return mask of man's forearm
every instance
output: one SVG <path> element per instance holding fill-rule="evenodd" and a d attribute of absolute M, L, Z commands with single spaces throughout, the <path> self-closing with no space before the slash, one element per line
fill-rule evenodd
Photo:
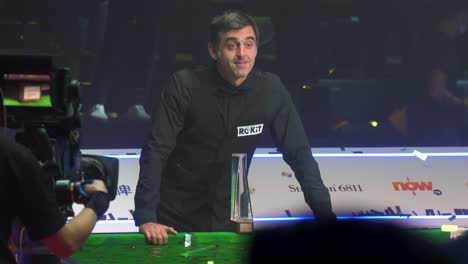
<path fill-rule="evenodd" d="M 156 212 L 160 199 L 160 186 L 163 169 L 166 163 L 167 155 L 161 156 L 160 151 L 156 151 L 155 142 L 151 142 L 144 147 L 141 154 L 140 163 L 140 170 L 134 199 L 135 209 L 133 216 L 136 226 L 140 226 L 142 224 L 150 222 L 156 222 L 157 220 Z"/>
<path fill-rule="evenodd" d="M 42 241 L 46 244 L 49 249 L 54 255 L 65 258 L 73 254 L 86 240 L 89 236 L 93 229 L 96 223 L 97 219 L 97 215 L 93 210 L 88 208 L 84 208 L 77 216 L 71 219 L 69 223 L 64 225 L 58 232 L 47 238 Z"/>
<path fill-rule="evenodd" d="M 137 227 L 145 223 L 152 222 L 156 222 L 156 209 L 159 203 L 159 179 L 154 179 L 153 174 L 149 176 L 146 172 L 150 170 L 150 166 L 144 166 L 141 170 L 139 179 L 136 190 L 134 199 L 135 205 L 135 209 L 133 215 L 134 220 Z M 159 173 L 156 170 L 154 173 L 155 174 Z"/>
<path fill-rule="evenodd" d="M 85 208 L 75 217 L 71 219 L 69 223 L 64 225 L 59 231 L 42 241 L 47 245 L 47 246 L 51 252 L 60 257 L 67 257 L 74 253 L 81 246 L 91 233 L 97 221 L 105 212 L 109 208 L 110 199 L 107 193 L 107 189 L 104 187 L 102 182 L 93 183 L 97 188 L 97 190 L 91 194 L 89 201 L 85 204 Z M 99 187 L 99 183 L 103 185 Z"/>

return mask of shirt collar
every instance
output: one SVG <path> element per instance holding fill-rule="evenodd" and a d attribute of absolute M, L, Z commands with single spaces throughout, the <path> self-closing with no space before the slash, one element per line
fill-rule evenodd
<path fill-rule="evenodd" d="M 245 92 L 251 88 L 253 81 L 252 73 L 254 71 L 252 70 L 242 84 L 238 87 L 235 86 L 230 83 L 223 78 L 218 71 L 214 62 L 211 68 L 211 69 L 216 77 L 216 83 L 219 84 L 218 89 L 224 93 L 235 95 L 236 94 L 240 94 Z"/>

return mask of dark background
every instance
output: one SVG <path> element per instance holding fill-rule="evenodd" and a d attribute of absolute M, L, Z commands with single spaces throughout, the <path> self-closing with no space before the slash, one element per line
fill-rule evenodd
<path fill-rule="evenodd" d="M 388 116 L 400 103 L 409 89 L 402 80 L 407 60 L 415 41 L 433 20 L 434 6 L 431 0 L 392 1 L 344 0 L 309 1 L 227 0 L 132 0 L 0 0 L 0 54 L 51 54 L 58 66 L 71 68 L 74 77 L 83 83 L 82 99 L 85 113 L 81 130 L 82 149 L 105 148 L 140 148 L 148 128 L 148 122 L 126 120 L 121 117 L 131 103 L 141 103 L 149 113 L 157 105 L 161 84 L 174 70 L 210 62 L 207 50 L 207 29 L 210 17 L 227 8 L 240 8 L 251 14 L 260 25 L 260 45 L 256 67 L 278 74 L 292 94 L 313 147 L 370 147 L 407 146 L 411 144 L 388 123 Z M 112 118 L 107 124 L 90 119 L 87 114 L 101 92 L 106 95 L 105 107 Z M 467 34 L 459 40 L 460 59 L 465 70 L 468 66 Z M 259 147 L 274 147 L 266 134 Z M 465 132 L 463 145 L 468 145 L 468 137 Z M 369 121 L 376 121 L 378 126 L 372 127 Z"/>

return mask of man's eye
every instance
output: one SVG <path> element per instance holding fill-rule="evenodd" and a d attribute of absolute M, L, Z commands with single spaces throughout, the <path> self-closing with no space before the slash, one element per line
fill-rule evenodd
<path fill-rule="evenodd" d="M 248 42 L 250 43 L 246 43 L 245 46 L 246 48 L 250 48 L 254 47 L 254 43 Z"/>
<path fill-rule="evenodd" d="M 236 45 L 234 44 L 228 44 L 227 47 L 229 49 L 235 49 L 236 47 Z"/>

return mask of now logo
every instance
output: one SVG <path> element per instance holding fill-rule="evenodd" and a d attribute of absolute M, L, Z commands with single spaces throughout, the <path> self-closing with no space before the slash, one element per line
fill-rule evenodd
<path fill-rule="evenodd" d="M 416 195 L 416 191 L 433 191 L 433 187 L 432 181 L 426 181 L 428 182 L 421 181 L 417 182 L 415 181 L 411 181 L 407 178 L 407 182 L 392 182 L 394 190 L 397 191 L 410 191 L 415 195 Z M 435 195 L 441 195 L 440 191 L 436 190 L 434 190 Z"/>

